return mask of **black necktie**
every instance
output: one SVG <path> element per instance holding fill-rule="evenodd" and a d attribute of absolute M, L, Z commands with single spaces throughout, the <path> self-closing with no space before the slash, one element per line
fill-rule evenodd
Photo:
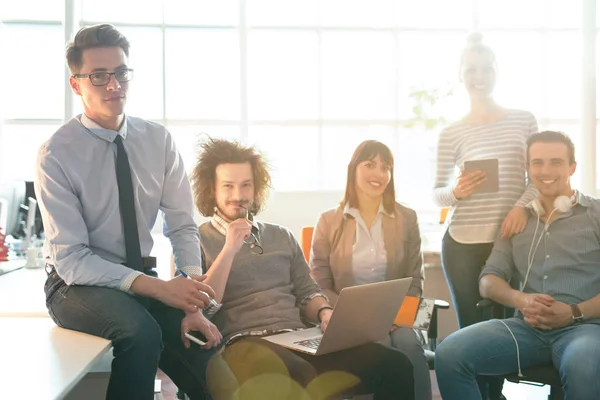
<path fill-rule="evenodd" d="M 113 142 L 117 145 L 117 152 L 116 169 L 119 197 L 119 203 L 122 219 L 124 231 L 126 251 L 127 266 L 135 270 L 143 271 L 143 267 L 139 237 L 137 226 L 134 199 L 134 194 L 130 166 L 127 154 L 124 147 L 121 136 L 117 135 Z"/>

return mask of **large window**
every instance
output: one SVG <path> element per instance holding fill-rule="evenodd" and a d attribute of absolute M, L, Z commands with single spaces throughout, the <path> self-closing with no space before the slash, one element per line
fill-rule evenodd
<path fill-rule="evenodd" d="M 189 169 L 194 165 L 197 141 L 204 134 L 237 139 L 254 144 L 266 152 L 274 168 L 274 187 L 280 191 L 319 191 L 344 189 L 346 166 L 357 143 L 373 137 L 391 146 L 396 158 L 397 198 L 419 209 L 432 209 L 431 188 L 434 176 L 436 141 L 441 125 L 429 130 L 420 124 L 407 127 L 414 105 L 409 95 L 416 90 L 453 89 L 454 95 L 444 102 L 444 113 L 451 120 L 461 117 L 469 105 L 458 80 L 459 55 L 469 31 L 480 30 L 497 53 L 499 72 L 496 99 L 503 106 L 531 110 L 543 128 L 562 129 L 580 142 L 582 88 L 596 80 L 583 81 L 582 51 L 585 39 L 581 33 L 584 9 L 590 0 L 352 0 L 106 0 L 102 2 L 91 0 L 9 0 L 0 2 L 0 48 L 8 61 L 0 63 L 3 80 L 0 115 L 0 179 L 32 179 L 35 150 L 64 120 L 81 111 L 80 101 L 69 90 L 64 62 L 64 44 L 81 26 L 110 21 L 125 33 L 132 43 L 130 63 L 136 71 L 127 112 L 165 124 L 172 132 Z"/>

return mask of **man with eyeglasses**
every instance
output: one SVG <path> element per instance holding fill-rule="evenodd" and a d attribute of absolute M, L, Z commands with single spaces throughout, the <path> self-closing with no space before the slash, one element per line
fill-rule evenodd
<path fill-rule="evenodd" d="M 199 227 L 207 283 L 215 290 L 216 300 L 223 305 L 210 319 L 222 330 L 225 345 L 221 356 L 238 381 L 240 398 L 280 399 L 329 398 L 329 394 L 365 392 L 375 394 L 375 399 L 414 399 L 413 367 L 407 357 L 398 350 L 380 344 L 372 343 L 324 355 L 315 356 L 293 351 L 264 340 L 260 336 L 306 328 L 301 316 L 326 330 L 333 311 L 322 291 L 312 278 L 300 246 L 289 230 L 277 225 L 258 221 L 254 217 L 263 209 L 271 183 L 268 168 L 261 154 L 236 142 L 218 139 L 209 139 L 202 144 L 202 150 L 191 178 L 195 202 L 199 212 L 211 219 Z M 217 390 L 212 388 L 209 380 L 212 394 L 217 398 L 226 398 Z M 209 377 L 214 375 L 209 367 Z"/>
<path fill-rule="evenodd" d="M 72 75 L 69 81 L 72 89 L 82 100 L 84 112 L 65 123 L 39 150 L 35 186 L 46 235 L 45 248 L 47 279 L 45 290 L 50 317 L 60 326 L 112 340 L 114 357 L 107 395 L 108 399 L 153 399 L 155 375 L 159 366 L 190 398 L 205 399 L 205 378 L 207 363 L 216 351 L 222 337 L 219 330 L 198 311 L 208 305 L 214 292 L 203 280 L 197 227 L 193 220 L 193 205 L 190 187 L 182 161 L 171 135 L 163 126 L 124 114 L 133 69 L 128 66 L 129 41 L 111 25 L 103 24 L 81 29 L 67 48 L 67 62 Z M 155 258 L 149 257 L 153 244 L 151 232 L 159 211 L 164 214 L 164 233 L 171 241 L 177 266 L 193 279 L 181 277 L 166 281 L 157 278 Z M 192 346 L 183 334 L 191 330 L 201 331 L 207 340 L 206 347 Z"/>

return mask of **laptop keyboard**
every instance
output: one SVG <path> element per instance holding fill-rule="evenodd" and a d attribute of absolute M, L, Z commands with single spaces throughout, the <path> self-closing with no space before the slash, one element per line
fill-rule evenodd
<path fill-rule="evenodd" d="M 321 341 L 322 337 L 318 337 L 316 338 L 309 339 L 293 342 L 294 344 L 317 350 Z"/>

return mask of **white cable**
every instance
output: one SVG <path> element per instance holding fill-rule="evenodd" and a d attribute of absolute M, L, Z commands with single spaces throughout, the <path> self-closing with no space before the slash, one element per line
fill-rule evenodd
<path fill-rule="evenodd" d="M 545 231 L 546 231 L 546 228 L 544 228 L 541 233 L 539 237 L 535 247 L 532 254 L 531 259 L 529 262 L 528 268 L 521 290 L 523 291 L 527 282 L 529 274 L 531 270 L 537 249 L 538 248 Z M 534 236 L 534 240 L 535 242 L 535 238 Z M 532 244 L 533 246 L 533 241 Z"/>
<path fill-rule="evenodd" d="M 539 222 L 540 222 L 539 216 L 537 216 L 537 219 L 536 226 L 531 244 L 527 259 L 527 271 L 525 276 L 524 283 L 522 286 L 522 290 L 523 290 L 527 281 L 530 269 L 531 269 L 533 259 L 532 256 L 532 249 L 533 249 L 536 238 L 537 232 L 539 226 Z M 535 255 L 535 251 L 533 254 Z"/>
<path fill-rule="evenodd" d="M 542 231 L 534 249 L 532 254 L 531 249 L 530 247 L 530 252 L 528 256 L 528 266 L 526 274 L 521 290 L 524 291 L 528 278 L 535 256 L 536 251 L 540 244 L 545 232 L 549 229 L 549 222 L 551 219 L 553 213 L 559 209 L 555 207 L 551 212 L 546 221 L 545 226 Z M 535 241 L 535 237 L 539 223 L 539 216 L 536 224 L 536 228 L 532 242 L 532 248 Z"/>
<path fill-rule="evenodd" d="M 539 227 L 539 223 L 540 221 L 539 216 L 537 219 L 536 226 L 533 237 L 528 255 L 527 261 L 528 269 L 529 271 L 529 267 L 531 263 L 531 259 L 532 251 L 535 241 L 537 235 L 537 231 Z"/>
<path fill-rule="evenodd" d="M 522 375 L 520 360 L 519 346 L 516 338 L 512 331 L 506 323 L 502 320 L 498 319 L 498 321 L 502 323 L 508 330 L 514 341 L 516 347 L 517 361 L 518 371 L 518 375 L 520 378 L 524 378 L 523 373 Z"/>
<path fill-rule="evenodd" d="M 535 241 L 540 220 L 540 215 L 537 216 L 537 221 L 536 226 L 533 237 L 528 256 L 528 266 L 524 281 L 521 290 L 524 291 L 528 278 L 535 256 L 536 251 L 540 244 L 545 232 L 548 230 L 552 215 L 559 208 L 554 208 L 551 212 L 546 221 L 545 225 L 535 246 L 535 249 L 533 246 Z M 516 347 L 518 374 L 519 378 L 524 378 L 521 370 L 520 357 L 519 347 L 518 342 L 515 336 L 512 331 L 506 323 L 502 320 L 498 319 L 499 323 L 500 322 L 506 327 L 513 339 Z M 566 210 L 562 210 L 560 211 L 566 212 Z"/>

